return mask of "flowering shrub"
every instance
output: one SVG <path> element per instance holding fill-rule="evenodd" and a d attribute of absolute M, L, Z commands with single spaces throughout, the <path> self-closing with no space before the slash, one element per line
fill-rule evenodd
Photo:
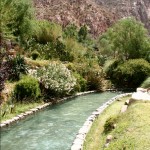
<path fill-rule="evenodd" d="M 38 78 L 39 82 L 40 82 L 42 87 L 43 87 L 44 91 L 46 91 L 49 96 L 56 96 L 60 97 L 65 95 L 72 94 L 74 91 L 76 84 L 76 80 L 74 76 L 71 73 L 66 67 L 65 65 L 54 62 L 53 62 L 48 65 L 49 66 L 43 67 L 37 70 L 34 74 L 34 76 Z"/>

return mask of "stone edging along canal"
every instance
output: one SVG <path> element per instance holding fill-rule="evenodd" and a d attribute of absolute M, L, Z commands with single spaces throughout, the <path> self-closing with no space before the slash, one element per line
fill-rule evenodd
<path fill-rule="evenodd" d="M 112 98 L 105 103 L 93 112 L 88 118 L 80 129 L 73 143 L 72 142 L 71 150 L 82 150 L 83 148 L 83 144 L 86 136 L 91 127 L 93 122 L 95 119 L 96 118 L 110 105 L 118 99 L 123 97 L 132 95 L 132 93 L 127 93 L 118 95 L 117 96 Z"/>
<path fill-rule="evenodd" d="M 40 106 L 38 106 L 25 112 L 20 114 L 16 116 L 11 119 L 9 119 L 5 121 L 0 123 L 0 128 L 6 127 L 25 118 L 26 117 L 35 113 L 53 104 L 52 102 L 47 102 L 49 103 L 46 103 Z M 88 92 L 84 92 L 78 93 L 75 95 L 67 97 L 61 99 L 56 101 L 55 103 L 59 103 L 75 97 L 87 94 L 93 93 L 96 91 L 86 91 Z"/>

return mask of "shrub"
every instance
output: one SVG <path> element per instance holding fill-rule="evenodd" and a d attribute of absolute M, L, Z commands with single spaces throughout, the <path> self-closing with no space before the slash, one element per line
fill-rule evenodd
<path fill-rule="evenodd" d="M 102 89 L 102 83 L 104 76 L 104 74 L 101 68 L 99 67 L 98 62 L 94 61 L 96 60 L 89 59 L 92 61 L 86 61 L 88 60 L 84 59 L 84 63 L 81 63 L 75 64 L 76 72 L 79 74 L 86 80 L 87 84 L 87 90 L 94 90 L 101 91 Z"/>
<path fill-rule="evenodd" d="M 37 42 L 41 44 L 45 44 L 49 42 L 55 42 L 55 41 L 57 38 L 62 36 L 62 27 L 60 25 L 44 20 L 35 20 L 37 21 L 33 22 L 33 24 L 35 27 L 33 31 L 33 36 L 36 40 Z"/>
<path fill-rule="evenodd" d="M 40 82 L 44 92 L 49 96 L 54 96 L 61 97 L 66 95 L 71 94 L 74 92 L 74 89 L 76 85 L 76 80 L 69 70 L 67 69 L 65 65 L 59 63 L 53 62 L 48 65 L 48 66 L 38 69 L 36 73 L 33 75 L 36 76 L 39 80 Z"/>
<path fill-rule="evenodd" d="M 33 60 L 36 60 L 40 55 L 37 51 L 33 51 L 31 55 Z"/>
<path fill-rule="evenodd" d="M 150 77 L 148 77 L 141 85 L 142 88 L 150 88 Z"/>
<path fill-rule="evenodd" d="M 106 74 L 108 79 L 112 79 L 113 81 L 113 76 L 116 68 L 117 68 L 118 65 L 122 63 L 121 61 L 116 59 L 111 59 L 113 60 L 109 60 L 105 62 L 104 68 L 103 68 Z"/>
<path fill-rule="evenodd" d="M 102 91 L 102 86 L 103 74 L 100 70 L 92 69 L 89 71 L 88 70 L 86 77 L 85 77 L 87 81 L 87 85 L 89 91 L 90 90 Z"/>
<path fill-rule="evenodd" d="M 104 132 L 107 133 L 111 131 L 113 128 L 114 130 L 114 126 L 117 120 L 117 117 L 115 116 L 111 117 L 109 117 L 106 121 L 104 125 Z"/>
<path fill-rule="evenodd" d="M 134 60 L 129 60 L 125 62 L 124 63 L 117 66 L 115 70 L 115 67 L 112 72 L 113 74 L 111 75 L 111 79 L 114 84 L 120 87 L 136 88 L 136 87 L 140 86 L 140 85 L 150 74 L 150 66 L 148 62 L 146 60 L 142 59 L 132 59 Z"/>
<path fill-rule="evenodd" d="M 59 40 L 56 40 L 56 47 L 55 45 L 56 52 L 58 57 L 59 55 L 59 59 L 62 61 L 68 61 L 72 62 L 74 59 L 73 55 L 68 51 L 67 51 L 65 43 Z"/>
<path fill-rule="evenodd" d="M 37 100 L 37 99 L 41 94 L 41 92 L 39 86 L 38 80 L 32 77 L 28 76 L 26 77 L 25 77 L 18 82 L 15 86 L 14 91 L 14 96 L 17 102 L 29 101 L 33 101 Z"/>
<path fill-rule="evenodd" d="M 79 42 L 84 42 L 82 41 L 86 40 L 88 32 L 87 26 L 85 24 L 83 27 L 82 25 L 78 33 Z"/>
<path fill-rule="evenodd" d="M 20 74 L 22 73 L 26 74 L 27 72 L 27 66 L 23 57 L 19 55 L 16 55 L 15 57 L 9 60 L 9 62 L 11 66 L 11 72 L 9 78 L 11 80 L 19 80 L 20 78 Z"/>
<path fill-rule="evenodd" d="M 64 30 L 64 37 L 67 38 L 72 38 L 77 39 L 78 36 L 77 33 L 78 35 L 77 26 L 73 24 L 70 24 L 66 26 Z"/>
<path fill-rule="evenodd" d="M 80 74 L 76 73 L 74 73 L 74 77 L 78 80 L 77 81 L 76 87 L 78 92 L 83 92 L 87 90 L 87 82 Z"/>

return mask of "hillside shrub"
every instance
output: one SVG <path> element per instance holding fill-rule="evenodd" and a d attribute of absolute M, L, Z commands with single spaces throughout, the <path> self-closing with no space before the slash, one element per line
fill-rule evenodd
<path fill-rule="evenodd" d="M 37 101 L 37 99 L 41 94 L 40 88 L 39 85 L 38 80 L 32 77 L 28 76 L 25 77 L 18 82 L 15 86 L 14 91 L 14 96 L 17 102 L 33 101 Z"/>
<path fill-rule="evenodd" d="M 150 77 L 148 77 L 141 85 L 142 88 L 150 88 Z"/>
<path fill-rule="evenodd" d="M 117 116 L 112 116 L 114 117 L 109 117 L 106 121 L 104 125 L 104 132 L 106 133 L 110 132 L 113 128 L 114 130 L 114 126 L 117 120 Z"/>
<path fill-rule="evenodd" d="M 33 30 L 33 38 L 35 38 L 37 42 L 41 44 L 45 44 L 49 42 L 55 42 L 55 41 L 57 38 L 62 36 L 62 27 L 60 25 L 44 20 L 37 20 L 33 22 L 34 27 L 35 26 Z"/>
<path fill-rule="evenodd" d="M 35 60 L 41 55 L 36 51 L 33 51 L 31 54 L 32 59 Z"/>
<path fill-rule="evenodd" d="M 103 66 L 104 71 L 106 74 L 108 79 L 114 80 L 113 79 L 113 75 L 114 77 L 115 70 L 118 66 L 119 65 L 123 62 L 121 60 L 113 59 L 111 60 L 106 61 L 104 67 Z"/>
<path fill-rule="evenodd" d="M 114 84 L 120 87 L 136 88 L 136 87 L 140 86 L 143 81 L 150 75 L 150 65 L 146 60 L 142 59 L 132 59 L 134 60 L 129 60 L 119 65 L 115 68 L 114 67 L 111 75 L 111 79 Z"/>
<path fill-rule="evenodd" d="M 11 80 L 19 80 L 20 79 L 20 75 L 21 73 L 26 74 L 27 72 L 27 68 L 28 68 L 25 61 L 24 57 L 20 56 L 21 55 L 16 55 L 15 57 L 10 59 L 9 62 L 11 66 L 11 72 L 9 78 Z"/>
<path fill-rule="evenodd" d="M 66 66 L 60 63 L 55 62 L 51 62 L 48 66 L 44 67 L 41 68 L 37 70 L 37 72 L 33 75 L 38 78 L 39 82 L 41 83 L 42 91 L 47 93 L 46 94 L 46 95 L 51 97 L 55 96 L 56 97 L 60 97 L 71 94 L 75 92 L 76 80 L 74 76 L 71 73 L 66 67 Z"/>
<path fill-rule="evenodd" d="M 88 90 L 92 90 L 101 91 L 102 89 L 103 74 L 101 71 L 102 70 L 90 69 L 92 70 L 88 71 L 86 76 L 85 77 L 87 81 L 87 88 Z"/>
<path fill-rule="evenodd" d="M 83 92 L 87 90 L 87 81 L 80 75 L 81 74 L 75 73 L 73 74 L 77 81 L 76 88 L 78 92 Z"/>
<path fill-rule="evenodd" d="M 63 36 L 66 38 L 70 38 L 77 39 L 78 35 L 77 26 L 74 24 L 70 24 L 65 27 Z"/>
<path fill-rule="evenodd" d="M 98 62 L 92 59 L 88 60 L 89 59 L 83 59 L 84 62 L 80 63 L 82 62 L 75 64 L 74 64 L 73 68 L 75 68 L 77 73 L 85 79 L 87 83 L 87 90 L 92 90 L 101 91 L 102 89 L 102 84 L 104 76 L 104 74 L 102 69 L 98 64 Z"/>

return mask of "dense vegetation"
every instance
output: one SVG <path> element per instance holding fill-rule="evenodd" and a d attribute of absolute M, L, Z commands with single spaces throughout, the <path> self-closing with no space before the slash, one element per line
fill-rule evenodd
<path fill-rule="evenodd" d="M 1 24 L 0 37 L 1 41 L 0 64 L 0 94 L 1 102 L 5 103 L 4 96 L 2 92 L 6 84 L 11 82 L 16 84 L 9 98 L 13 100 L 13 102 L 19 101 L 24 102 L 24 99 L 37 99 L 42 97 L 45 100 L 50 100 L 55 97 L 61 97 L 71 95 L 77 92 L 88 90 L 94 90 L 101 91 L 105 88 L 118 87 L 127 87 L 134 88 L 140 85 L 150 74 L 150 39 L 147 31 L 141 23 L 136 21 L 134 18 L 130 18 L 122 19 L 109 29 L 97 39 L 93 38 L 89 33 L 89 28 L 85 25 L 78 27 L 74 24 L 69 24 L 65 27 L 53 22 L 49 22 L 45 20 L 35 20 L 33 5 L 30 0 L 2 0 L 0 10 L 1 15 L 0 18 Z M 22 78 L 23 74 L 27 75 L 25 79 Z M 21 92 L 22 90 L 26 91 L 26 94 Z M 29 78 L 34 78 L 33 80 Z"/>

